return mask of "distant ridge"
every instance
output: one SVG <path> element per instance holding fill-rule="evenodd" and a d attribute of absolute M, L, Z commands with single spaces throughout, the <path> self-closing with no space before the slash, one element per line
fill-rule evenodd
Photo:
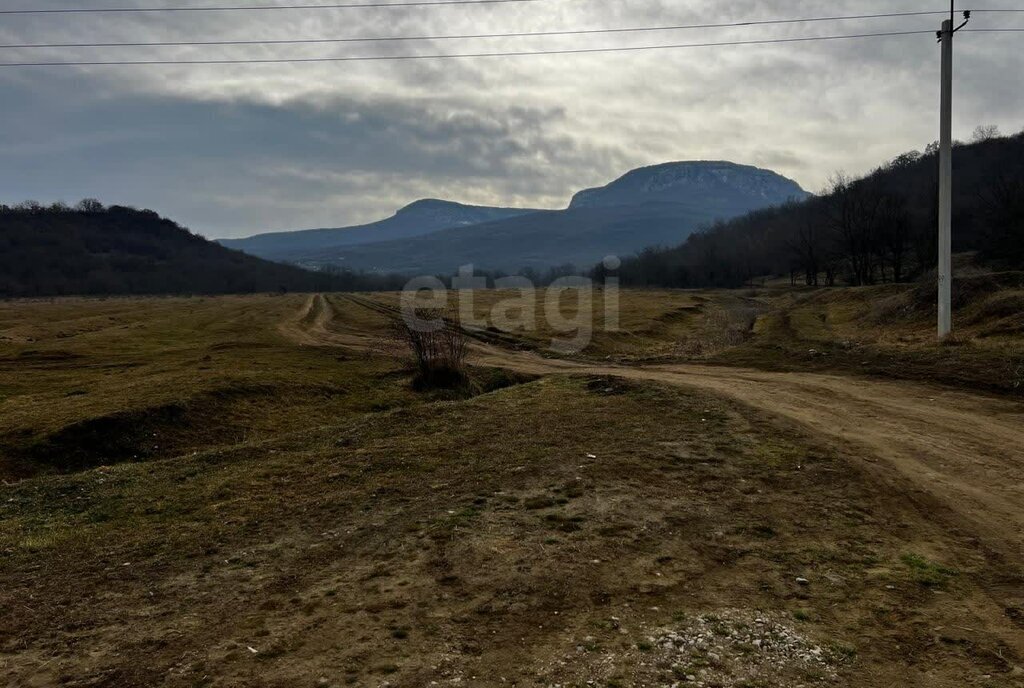
<path fill-rule="evenodd" d="M 357 228 L 266 235 L 222 243 L 272 259 L 289 261 L 310 268 L 339 267 L 377 272 L 428 273 L 452 271 L 469 262 L 482 269 L 514 271 L 524 267 L 541 269 L 570 262 L 583 267 L 611 254 L 630 254 L 651 245 L 676 245 L 703 225 L 718 219 L 728 219 L 762 208 L 810 196 L 795 182 L 769 170 L 722 161 L 692 161 L 667 163 L 633 170 L 607 185 L 575 194 L 567 210 L 547 211 L 501 208 L 482 208 L 435 200 L 420 201 L 400 210 L 393 218 Z"/>
<path fill-rule="evenodd" d="M 268 259 L 298 261 L 324 249 L 349 246 L 416 237 L 440 230 L 474 225 L 536 212 L 530 209 L 502 208 L 470 205 L 435 199 L 421 199 L 402 208 L 391 217 L 374 223 L 352 227 L 328 228 L 263 234 L 243 239 L 220 239 L 222 245 Z"/>
<path fill-rule="evenodd" d="M 655 202 L 677 203 L 683 201 L 691 201 L 698 197 L 710 204 L 729 206 L 738 209 L 751 210 L 770 205 L 777 205 L 788 200 L 799 201 L 810 196 L 796 182 L 769 170 L 723 161 L 691 161 L 667 163 L 635 169 L 603 187 L 584 190 L 574 195 L 569 208 L 618 206 Z"/>

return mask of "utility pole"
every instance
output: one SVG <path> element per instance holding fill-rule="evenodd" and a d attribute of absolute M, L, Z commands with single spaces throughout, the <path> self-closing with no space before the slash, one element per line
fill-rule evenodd
<path fill-rule="evenodd" d="M 953 35 L 969 21 L 970 11 L 964 11 L 964 23 L 954 29 L 955 0 L 951 1 L 950 19 L 944 21 L 938 36 L 942 45 L 941 58 L 940 146 L 938 254 L 938 335 L 941 340 L 952 332 L 952 301 L 951 297 L 952 277 L 951 255 L 952 249 L 952 103 L 953 81 Z"/>

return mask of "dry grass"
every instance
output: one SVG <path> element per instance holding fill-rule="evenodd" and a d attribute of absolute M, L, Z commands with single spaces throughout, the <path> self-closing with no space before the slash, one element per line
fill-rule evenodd
<path fill-rule="evenodd" d="M 350 417 L 320 429 L 171 460 L 35 479 L 5 490 L 0 533 L 3 572 L 0 674 L 7 682 L 126 686 L 218 684 L 283 686 L 392 684 L 563 685 L 672 678 L 672 667 L 648 667 L 643 643 L 660 628 L 681 627 L 680 619 L 736 613 L 803 614 L 801 633 L 823 647 L 851 648 L 836 665 L 843 685 L 871 686 L 896 677 L 909 686 L 958 686 L 964 675 L 1007 671 L 1007 651 L 975 611 L 986 599 L 978 586 L 998 572 L 898 496 L 878 489 L 840 456 L 762 418 L 717 400 L 665 387 L 584 380 L 548 379 L 472 400 Z M 965 572 L 943 584 L 947 595 L 940 600 L 917 582 L 923 573 L 902 563 L 911 551 Z M 971 626 L 970 643 L 935 646 L 930 628 Z M 825 686 L 815 675 L 783 674 L 786 680 Z"/>
<path fill-rule="evenodd" d="M 775 370 L 816 370 L 922 380 L 1018 395 L 1024 387 L 1019 370 L 1024 359 L 1024 313 L 1020 273 L 971 276 L 960 281 L 955 319 L 957 333 L 953 344 L 940 344 L 935 337 L 933 291 L 914 285 L 883 285 L 861 288 L 821 289 L 768 288 L 746 293 L 718 291 L 624 291 L 620 298 L 620 330 L 605 332 L 603 303 L 599 294 L 593 299 L 591 319 L 596 324 L 592 342 L 577 358 L 632 363 L 700 361 Z M 547 351 L 552 338 L 559 336 L 540 317 L 536 331 L 510 333 L 494 344 Z M 496 303 L 513 295 L 505 292 L 482 292 L 474 295 L 474 313 L 482 320 Z M 398 303 L 398 294 L 372 296 L 381 303 Z M 562 304 L 569 319 L 577 316 L 569 301 Z"/>
<path fill-rule="evenodd" d="M 0 344 L 0 478 L 30 474 L 39 470 L 64 470 L 120 461 L 164 458 L 217 445 L 243 443 L 332 422 L 347 415 L 420 403 L 394 359 L 318 347 L 297 347 L 279 333 L 276 327 L 300 309 L 306 296 L 281 297 L 24 301 L 0 303 L 0 335 L 9 341 Z"/>
<path fill-rule="evenodd" d="M 929 381 L 1013 394 L 1021 393 L 1017 369 L 1024 352 L 1020 291 L 1012 286 L 1000 286 L 1007 278 L 985 277 L 961 288 L 961 304 L 954 314 L 956 332 L 947 341 L 939 342 L 935 334 L 934 305 L 925 305 L 920 289 L 910 285 L 888 285 L 855 289 L 830 289 L 779 294 L 768 300 L 770 309 L 755 328 L 757 336 L 738 346 L 725 350 L 713 360 L 729 364 L 780 370 L 820 370 Z"/>
<path fill-rule="evenodd" d="M 943 526 L 928 500 L 910 499 L 901 485 L 872 478 L 845 449 L 821 445 L 790 426 L 703 393 L 612 379 L 547 378 L 469 399 L 439 401 L 414 391 L 400 360 L 332 347 L 295 345 L 277 329 L 303 307 L 304 297 L 230 299 L 21 302 L 0 305 L 0 378 L 4 462 L 29 461 L 33 477 L 0 489 L 0 683 L 12 685 L 131 686 L 474 685 L 672 685 L 674 667 L 653 662 L 647 638 L 718 618 L 789 617 L 799 620 L 800 635 L 834 655 L 841 685 L 959 686 L 987 675 L 1008 680 L 1021 658 L 1010 644 L 1017 607 L 994 609 L 992 593 L 1020 583 L 1011 565 L 989 557 L 971 537 Z M 731 294 L 653 293 L 634 292 L 623 297 L 653 322 L 625 319 L 626 331 L 597 340 L 600 351 L 637 359 L 662 352 L 694 327 L 745 330 L 752 318 L 708 315 L 738 305 Z M 33 448 L 58 461 L 96 434 L 153 453 L 113 465 L 110 441 L 91 450 L 75 474 L 41 473 Z M 386 333 L 389 319 L 341 296 L 331 298 L 339 329 Z M 822 685 L 824 677 L 782 667 L 780 685 Z M 740 351 L 767 334 L 757 334 L 728 350 Z"/>

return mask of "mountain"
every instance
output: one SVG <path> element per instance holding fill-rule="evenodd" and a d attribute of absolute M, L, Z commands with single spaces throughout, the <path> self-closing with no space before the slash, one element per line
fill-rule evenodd
<path fill-rule="evenodd" d="M 278 260 L 300 261 L 321 250 L 345 246 L 352 246 L 415 237 L 444 229 L 469 226 L 535 212 L 529 209 L 500 208 L 468 205 L 435 199 L 423 199 L 404 207 L 391 217 L 374 223 L 352 227 L 319 229 L 263 234 L 244 239 L 219 240 L 222 245 L 264 258 Z"/>
<path fill-rule="evenodd" d="M 426 273 L 449 272 L 470 263 L 481 269 L 509 271 L 525 267 L 541 269 L 570 262 L 583 267 L 610 255 L 630 254 L 648 246 L 677 244 L 699 228 L 715 220 L 732 218 L 753 210 L 809 197 L 796 183 L 771 171 L 727 162 L 678 162 L 637 169 L 602 188 L 579 192 L 565 211 L 523 211 L 506 218 L 440 230 L 400 240 L 356 245 L 321 245 L 318 249 L 299 248 L 288 251 L 288 259 L 312 269 L 331 266 L 378 272 Z M 287 242 L 288 236 L 274 235 Z"/>
<path fill-rule="evenodd" d="M 635 205 L 653 202 L 676 203 L 683 201 L 692 202 L 699 198 L 703 203 L 737 210 L 736 214 L 772 205 L 778 205 L 790 200 L 798 201 L 810 196 L 797 183 L 769 170 L 722 161 L 692 161 L 688 162 L 674 162 L 636 169 L 603 187 L 581 191 L 572 198 L 570 208 L 590 208 Z"/>
<path fill-rule="evenodd" d="M 14 207 L 0 206 L 0 297 L 24 297 L 70 295 L 151 294 L 212 294 L 278 291 L 313 291 L 350 288 L 360 276 L 320 274 L 246 255 L 211 242 L 152 212 L 117 206 L 106 208 L 94 201 L 85 201 L 74 210 L 62 205 L 44 207 L 32 203 Z M 382 277 L 372 282 L 387 281 Z"/>
<path fill-rule="evenodd" d="M 645 205 L 541 211 L 527 215 L 468 227 L 444 230 L 411 239 L 324 250 L 303 259 L 300 264 L 309 268 L 342 267 L 352 270 L 386 273 L 425 274 L 452 273 L 460 266 L 472 264 L 478 269 L 513 271 L 528 267 L 541 270 L 552 266 L 570 263 L 579 266 L 587 266 L 609 255 L 627 255 L 644 246 L 675 244 L 703 225 L 722 215 L 722 209 L 667 203 L 651 203 Z"/>
<path fill-rule="evenodd" d="M 824 193 L 795 204 L 759 210 L 717 225 L 670 248 L 646 251 L 641 256 L 625 259 L 618 273 L 623 285 L 667 288 L 738 287 L 767 276 L 785 276 L 809 285 L 863 285 L 921 279 L 924 308 L 934 305 L 935 269 L 937 262 L 937 198 L 939 162 L 937 148 L 933 143 L 923 150 L 904 153 L 861 178 L 836 178 Z M 968 144 L 958 142 L 953 148 L 953 251 L 967 253 L 1000 271 L 1024 270 L 1024 132 L 1010 136 L 983 136 Z M 963 274 L 955 274 L 954 299 L 963 301 L 982 286 L 967 287 L 958 283 Z M 1005 315 L 1021 315 L 1021 301 L 1006 300 Z"/>

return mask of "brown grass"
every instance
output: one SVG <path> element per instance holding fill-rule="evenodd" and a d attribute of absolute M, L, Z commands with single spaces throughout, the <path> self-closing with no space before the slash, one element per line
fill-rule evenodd
<path fill-rule="evenodd" d="M 410 388 L 410 373 L 397 359 L 329 346 L 301 346 L 283 338 L 277 328 L 308 304 L 306 297 L 0 303 L 0 451 L 31 463 L 30 478 L 0 488 L 0 683 L 7 685 L 136 686 L 456 685 L 670 685 L 680 679 L 647 638 L 712 619 L 792 618 L 806 639 L 829 650 L 842 686 L 960 687 L 966 679 L 1012 686 L 1022 605 L 993 606 L 1020 586 L 1015 564 L 988 555 L 976 540 L 939 522 L 929 500 L 893 480 L 880 480 L 849 447 L 827 446 L 790 425 L 705 393 L 609 378 L 547 378 L 527 384 L 496 371 L 477 371 L 495 393 L 439 402 Z M 598 340 L 599 351 L 637 359 L 666 351 L 694 327 L 747 327 L 751 318 L 705 317 L 716 308 L 739 308 L 732 294 L 635 293 L 626 296 L 651 322 L 630 314 L 622 332 Z M 785 320 L 727 350 L 755 352 L 758 340 L 800 343 L 821 311 L 840 337 L 872 299 L 841 294 L 801 305 L 813 318 Z M 381 334 L 390 320 L 342 297 L 331 297 L 340 329 Z M 789 665 L 773 668 L 776 685 L 826 685 L 826 679 Z M 40 462 L 80 451 L 88 458 L 65 475 Z M 736 669 L 743 653 L 719 658 L 714 671 Z M 793 305 L 789 296 L 760 294 L 758 303 Z M 972 343 L 949 351 L 971 354 L 982 345 Z M 152 454 L 124 460 L 127 453 L 149 447 Z"/>
<path fill-rule="evenodd" d="M 576 685 L 591 680 L 627 685 L 671 679 L 672 669 L 645 662 L 647 637 L 696 616 L 800 612 L 803 634 L 821 646 L 845 648 L 836 666 L 844 686 L 873 686 L 896 677 L 909 686 L 959 686 L 965 672 L 1005 673 L 1014 657 L 976 612 L 987 600 L 979 586 L 997 575 L 957 536 L 949 534 L 899 496 L 878 488 L 836 452 L 816 446 L 791 429 L 707 396 L 652 385 L 550 379 L 467 401 L 350 417 L 321 429 L 160 462 L 40 478 L 5 490 L 0 535 L 3 569 L 0 677 L 12 684 L 74 682 L 118 686 L 193 685 L 212 675 L 220 685 L 314 686 L 321 678 L 347 685 L 424 685 L 461 680 L 485 687 L 521 683 Z M 962 575 L 945 579 L 941 599 L 919 583 L 923 570 L 902 563 L 911 552 Z M 781 684 L 826 685 L 824 680 L 781 666 Z M 956 638 L 970 639 L 936 646 L 931 629 L 940 627 Z M 741 653 L 723 657 L 721 667 L 746 660 Z"/>

